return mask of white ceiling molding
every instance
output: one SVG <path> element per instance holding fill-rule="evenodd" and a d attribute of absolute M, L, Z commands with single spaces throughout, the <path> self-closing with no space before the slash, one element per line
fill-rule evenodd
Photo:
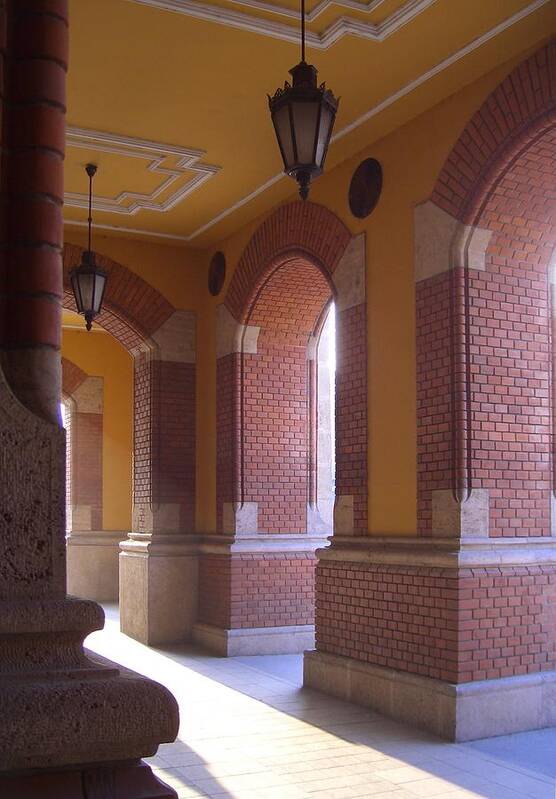
<path fill-rule="evenodd" d="M 219 171 L 221 167 L 199 162 L 206 152 L 141 139 L 74 127 L 68 127 L 66 134 L 66 147 L 71 148 L 80 148 L 141 159 L 148 161 L 147 170 L 164 178 L 157 188 L 150 194 L 146 194 L 129 191 L 123 191 L 114 198 L 98 196 L 94 198 L 93 205 L 94 210 L 133 216 L 142 209 L 160 212 L 168 211 L 203 184 Z M 66 192 L 64 199 L 66 205 L 71 207 L 88 208 L 88 195 L 83 193 Z M 163 166 L 168 158 L 179 157 L 173 167 Z M 183 176 L 191 172 L 195 173 L 184 182 Z M 175 188 L 168 196 L 168 190 Z M 165 196 L 164 200 L 158 199 Z"/>
<path fill-rule="evenodd" d="M 332 138 L 333 141 L 339 140 L 408 94 L 509 28 L 553 0 L 534 0 L 530 4 L 512 16 L 495 26 L 407 84 L 337 132 Z M 187 236 L 159 233 L 142 229 L 133 229 L 109 225 L 95 224 L 95 228 L 119 232 L 125 235 L 144 235 L 152 237 L 177 241 L 190 242 L 248 203 L 286 176 L 281 172 L 224 210 L 212 219 Z M 74 222 L 68 219 L 67 225 L 86 226 L 87 222 Z M 135 3 L 142 0 L 130 0 Z"/>
<path fill-rule="evenodd" d="M 298 26 L 275 22 L 256 15 L 240 12 L 194 0 L 128 0 L 135 3 L 212 22 L 230 27 L 255 33 L 273 38 L 298 44 L 300 35 Z M 378 24 L 368 23 L 346 16 L 340 16 L 320 34 L 310 31 L 306 31 L 306 46 L 324 51 L 349 34 L 376 42 L 383 41 L 437 1 L 435 0 L 408 0 L 404 5 Z M 306 16 L 309 23 L 329 8 L 335 6 L 366 13 L 370 13 L 380 6 L 383 0 L 371 0 L 367 3 L 350 0 L 323 0 Z M 266 12 L 290 18 L 296 21 L 300 20 L 300 12 L 257 0 L 230 0 L 250 8 L 254 12 Z"/>
<path fill-rule="evenodd" d="M 342 138 L 438 74 L 518 22 L 553 0 L 534 0 L 530 5 L 525 7 L 514 15 L 505 20 L 448 57 L 388 97 L 346 126 L 338 131 L 332 136 L 331 143 Z M 238 201 L 189 235 L 186 240 L 191 241 L 234 212 L 249 202 L 286 175 L 280 173 Z"/>

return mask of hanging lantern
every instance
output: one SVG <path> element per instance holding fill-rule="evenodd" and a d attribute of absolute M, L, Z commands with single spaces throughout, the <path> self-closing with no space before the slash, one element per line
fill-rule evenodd
<path fill-rule="evenodd" d="M 339 101 L 323 84 L 317 87 L 317 71 L 315 67 L 305 62 L 305 0 L 301 2 L 301 62 L 290 70 L 292 85 L 286 82 L 283 89 L 279 88 L 272 97 L 268 97 L 271 116 L 284 164 L 284 172 L 298 181 L 300 197 L 305 200 L 308 196 L 310 181 L 322 174 Z"/>
<path fill-rule="evenodd" d="M 70 279 L 78 313 L 84 316 L 86 321 L 86 329 L 90 331 L 95 317 L 101 312 L 103 299 L 106 286 L 107 274 L 96 265 L 95 254 L 91 248 L 92 226 L 92 181 L 97 169 L 96 165 L 87 163 L 86 170 L 89 177 L 89 205 L 88 228 L 88 249 L 83 251 L 80 265 L 70 270 Z"/>

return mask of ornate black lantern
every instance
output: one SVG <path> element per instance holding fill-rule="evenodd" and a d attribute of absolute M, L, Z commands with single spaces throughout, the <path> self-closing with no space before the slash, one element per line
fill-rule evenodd
<path fill-rule="evenodd" d="M 301 199 L 307 199 L 310 181 L 322 173 L 339 102 L 325 84 L 317 85 L 317 71 L 315 67 L 305 62 L 305 0 L 301 2 L 301 62 L 290 70 L 292 77 L 292 84 L 285 82 L 283 89 L 279 88 L 272 97 L 268 96 L 270 112 L 284 164 L 284 172 L 297 180 Z"/>
<path fill-rule="evenodd" d="M 86 170 L 89 180 L 89 205 L 88 228 L 88 249 L 83 251 L 80 265 L 70 270 L 70 279 L 78 312 L 85 317 L 87 331 L 91 330 L 93 320 L 101 312 L 107 277 L 107 273 L 97 267 L 94 253 L 91 248 L 92 220 L 92 181 L 97 169 L 96 165 L 87 163 Z"/>

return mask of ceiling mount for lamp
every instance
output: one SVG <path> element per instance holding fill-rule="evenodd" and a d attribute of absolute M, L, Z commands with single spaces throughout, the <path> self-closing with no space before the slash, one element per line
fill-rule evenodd
<path fill-rule="evenodd" d="M 89 178 L 89 204 L 88 227 L 88 248 L 83 251 L 80 265 L 70 270 L 70 279 L 78 313 L 84 315 L 86 322 L 86 330 L 91 330 L 93 320 L 101 312 L 107 277 L 107 273 L 96 266 L 95 254 L 92 250 L 92 183 L 98 167 L 94 164 L 90 163 L 84 167 Z"/>
<path fill-rule="evenodd" d="M 304 200 L 308 197 L 310 182 L 322 173 L 339 102 L 325 84 L 317 85 L 317 68 L 305 62 L 305 0 L 301 0 L 301 62 L 291 69 L 292 84 L 285 82 L 284 87 L 277 90 L 273 97 L 268 96 L 269 106 L 274 127 L 284 164 L 284 172 L 298 181 L 300 197 Z"/>

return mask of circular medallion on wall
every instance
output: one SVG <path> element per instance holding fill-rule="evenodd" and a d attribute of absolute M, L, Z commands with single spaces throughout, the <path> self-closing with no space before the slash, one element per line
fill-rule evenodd
<path fill-rule="evenodd" d="M 216 296 L 219 294 L 224 284 L 226 271 L 226 260 L 224 255 L 220 250 L 213 255 L 209 266 L 208 279 L 208 287 L 211 295 Z"/>
<path fill-rule="evenodd" d="M 368 158 L 360 163 L 353 175 L 350 184 L 348 197 L 350 209 L 353 215 L 358 218 L 363 219 L 370 215 L 376 206 L 381 195 L 383 179 L 381 165 L 376 159 Z"/>

